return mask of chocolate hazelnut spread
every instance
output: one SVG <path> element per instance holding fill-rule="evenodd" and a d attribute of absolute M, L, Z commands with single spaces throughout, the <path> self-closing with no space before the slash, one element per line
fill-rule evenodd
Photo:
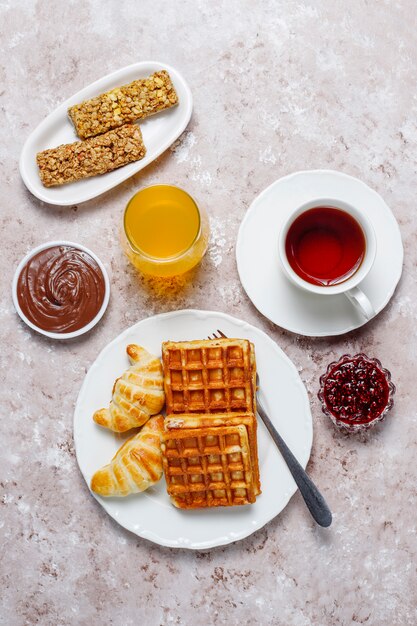
<path fill-rule="evenodd" d="M 81 329 L 94 319 L 101 308 L 105 294 L 105 282 L 103 274 L 96 261 L 86 252 L 71 246 L 62 245 L 51 247 L 41 251 L 31 258 L 23 268 L 19 276 L 17 286 L 17 295 L 19 304 L 25 316 L 35 325 L 44 330 L 57 333 L 67 333 Z"/>

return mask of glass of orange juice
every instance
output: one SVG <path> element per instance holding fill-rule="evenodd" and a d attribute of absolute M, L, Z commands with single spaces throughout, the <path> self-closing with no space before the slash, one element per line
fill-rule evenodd
<path fill-rule="evenodd" d="M 134 266 L 144 274 L 163 277 L 177 276 L 189 270 L 199 263 L 207 250 L 209 235 L 209 222 L 206 212 L 200 208 L 188 193 L 177 187 L 169 185 L 154 185 L 141 190 L 132 197 L 125 210 L 123 224 L 123 243 L 126 254 Z"/>

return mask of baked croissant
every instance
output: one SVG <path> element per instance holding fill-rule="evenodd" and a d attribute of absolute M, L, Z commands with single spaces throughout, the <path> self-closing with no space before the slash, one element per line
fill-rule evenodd
<path fill-rule="evenodd" d="M 164 428 L 164 418 L 159 415 L 149 419 L 139 432 L 125 442 L 117 452 L 112 461 L 94 474 L 91 480 L 91 487 L 92 491 L 102 496 L 124 496 L 134 493 L 142 492 L 161 479 L 162 473 L 161 434 Z"/>
<path fill-rule="evenodd" d="M 112 397 L 109 408 L 96 411 L 93 416 L 94 421 L 98 424 L 116 432 L 123 432 L 135 427 L 142 426 L 151 416 L 160 412 L 165 402 L 165 397 L 163 389 L 163 380 L 162 367 L 158 358 L 152 355 L 143 348 L 134 344 L 129 344 L 126 350 L 132 366 L 119 378 L 114 383 Z"/>

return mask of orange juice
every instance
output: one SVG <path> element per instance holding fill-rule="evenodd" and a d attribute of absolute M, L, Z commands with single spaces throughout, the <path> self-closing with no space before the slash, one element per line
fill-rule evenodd
<path fill-rule="evenodd" d="M 136 267 L 146 274 L 161 276 L 171 276 L 182 273 L 190 269 L 200 261 L 206 250 L 208 241 L 208 221 L 205 213 L 200 210 L 195 202 L 184 190 L 168 185 L 156 185 L 144 189 L 134 195 L 126 208 L 124 218 L 125 248 L 129 258 Z"/>

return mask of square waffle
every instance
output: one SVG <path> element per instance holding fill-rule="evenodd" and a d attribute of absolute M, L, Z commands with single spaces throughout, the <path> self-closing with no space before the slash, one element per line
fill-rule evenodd
<path fill-rule="evenodd" d="M 162 437 L 162 447 L 163 463 L 168 493 L 176 506 L 183 509 L 191 509 L 203 507 L 242 505 L 255 502 L 255 492 L 247 428 L 243 425 L 223 427 L 174 430 L 167 430 Z"/>
<path fill-rule="evenodd" d="M 259 495 L 260 491 L 260 482 L 258 458 L 257 443 L 257 421 L 255 415 L 244 413 L 217 413 L 213 414 L 180 414 L 167 416 L 165 420 L 165 430 L 172 431 L 186 429 L 197 429 L 216 428 L 222 426 L 230 426 L 243 425 L 247 430 L 251 461 L 253 471 L 255 495 Z"/>
<path fill-rule="evenodd" d="M 180 413 L 222 413 L 235 412 L 256 414 L 256 364 L 253 344 L 247 340 L 241 339 L 202 340 L 185 342 L 164 342 L 162 346 L 162 355 L 166 401 L 166 411 L 168 415 Z"/>

